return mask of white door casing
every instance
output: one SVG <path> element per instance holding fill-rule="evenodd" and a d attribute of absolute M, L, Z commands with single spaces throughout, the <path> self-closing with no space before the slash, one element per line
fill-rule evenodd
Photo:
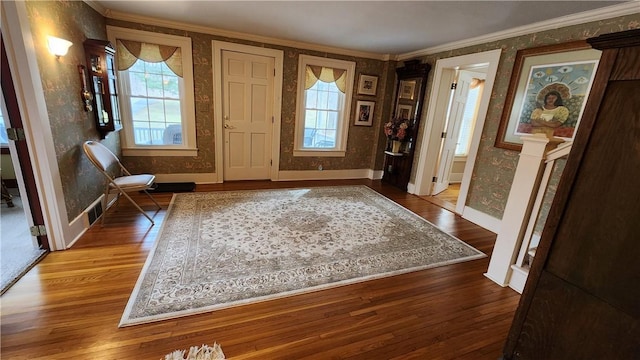
<path fill-rule="evenodd" d="M 450 86 L 451 73 L 455 69 L 466 68 L 473 69 L 474 67 L 487 66 L 487 75 L 482 96 L 478 110 L 478 115 L 472 138 L 456 207 L 456 213 L 464 215 L 466 200 L 469 189 L 484 123 L 500 58 L 501 48 L 490 51 L 437 60 L 435 68 L 432 89 L 427 105 L 426 124 L 421 137 L 423 141 L 418 153 L 419 154 L 416 171 L 415 185 L 411 187 L 413 193 L 419 195 L 430 195 L 432 179 L 436 172 L 441 142 L 441 134 L 444 129 L 444 118 L 438 115 L 437 111 L 440 107 L 436 106 L 442 95 L 442 91 L 448 91 L 445 85 Z"/>
<path fill-rule="evenodd" d="M 224 50 L 222 54 L 223 65 L 222 70 L 222 102 L 224 144 L 224 180 L 254 180 L 270 178 L 271 144 L 272 134 L 273 104 L 269 101 L 273 96 L 274 58 L 268 57 Z"/>
<path fill-rule="evenodd" d="M 237 160 L 249 156 L 248 168 L 252 166 L 250 155 L 254 157 L 253 167 L 256 169 L 261 167 L 256 165 L 262 160 L 254 150 L 245 151 L 242 155 L 229 150 L 234 148 L 241 137 L 239 133 L 245 130 L 238 125 L 249 128 L 253 126 L 249 124 L 241 124 L 232 119 L 234 115 L 224 113 L 229 109 L 236 111 L 236 103 L 228 103 L 223 98 L 228 90 L 224 90 L 223 62 L 223 53 L 231 54 L 232 52 L 240 55 L 255 56 L 259 59 L 269 58 L 273 65 L 269 71 L 273 89 L 267 91 L 259 85 L 253 86 L 253 90 L 264 92 L 264 96 L 258 94 L 257 98 L 263 97 L 265 101 L 255 108 L 263 112 L 270 112 L 268 123 L 271 129 L 270 134 L 269 146 L 262 147 L 262 155 L 270 160 L 270 169 L 265 177 L 263 172 L 259 178 L 274 180 L 278 180 L 279 174 L 280 142 L 282 87 L 284 53 L 279 50 L 218 41 L 212 41 L 213 55 L 214 113 L 215 151 L 215 164 L 217 182 L 239 178 L 239 173 L 252 171 L 235 168 Z M 258 133 L 253 137 L 257 144 L 261 141 L 266 144 L 265 135 Z M 224 129 L 225 118 L 229 115 L 228 126 L 236 129 Z M 227 163 L 232 164 L 231 176 L 227 176 Z M 261 66 L 257 65 L 256 71 L 260 72 Z M 252 98 L 251 93 L 247 98 L 245 92 L 245 99 Z M 225 144 L 228 138 L 231 146 Z M 252 114 L 253 110 L 249 110 L 248 114 Z M 254 113 L 253 118 L 259 118 Z M 225 130 L 229 130 L 228 134 Z"/>

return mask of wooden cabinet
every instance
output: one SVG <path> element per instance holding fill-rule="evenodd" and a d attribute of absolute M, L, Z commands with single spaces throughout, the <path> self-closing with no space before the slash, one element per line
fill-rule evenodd
<path fill-rule="evenodd" d="M 637 183 L 640 176 L 640 29 L 599 36 L 588 40 L 594 48 L 602 50 L 599 66 L 567 164 L 560 181 L 525 288 L 504 349 L 504 359 L 640 359 L 640 209 L 640 188 Z"/>
<path fill-rule="evenodd" d="M 95 117 L 96 128 L 100 133 L 103 139 L 109 132 L 121 130 L 122 126 L 120 115 L 118 99 L 116 70 L 115 63 L 115 51 L 110 42 L 102 40 L 92 39 L 87 39 L 84 43 L 87 67 L 88 79 L 88 86 L 93 98 L 92 111 Z"/>
<path fill-rule="evenodd" d="M 406 120 L 407 128 L 406 137 L 402 139 L 400 148 L 394 149 L 392 139 L 388 138 L 385 155 L 382 181 L 406 190 L 410 177 L 413 163 L 417 133 L 421 117 L 423 105 L 423 99 L 430 65 L 421 63 L 418 59 L 405 62 L 403 67 L 397 68 L 397 78 L 396 97 L 392 119 L 398 120 L 402 119 Z"/>

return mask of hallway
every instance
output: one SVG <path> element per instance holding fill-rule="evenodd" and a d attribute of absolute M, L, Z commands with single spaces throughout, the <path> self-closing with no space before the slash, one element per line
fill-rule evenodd
<path fill-rule="evenodd" d="M 455 213 L 455 209 L 457 204 L 457 200 L 460 192 L 461 183 L 453 183 L 449 184 L 448 188 L 439 194 L 434 196 L 420 196 L 420 198 L 425 200 L 450 211 Z"/>
<path fill-rule="evenodd" d="M 12 200 L 15 207 L 10 207 L 3 201 L 0 207 L 0 267 L 1 271 L 0 282 L 0 295 L 7 290 L 23 275 L 35 265 L 46 252 L 46 250 L 36 248 L 34 244 L 33 237 L 30 235 L 29 228 L 25 215 L 22 199 L 17 189 L 11 187 L 9 190 L 12 195 Z"/>

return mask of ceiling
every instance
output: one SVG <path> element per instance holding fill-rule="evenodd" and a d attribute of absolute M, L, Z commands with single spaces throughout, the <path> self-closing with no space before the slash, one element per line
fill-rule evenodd
<path fill-rule="evenodd" d="M 462 40 L 490 34 L 565 16 L 616 5 L 623 1 L 412 1 L 184 1 L 85 0 L 89 4 L 102 10 L 110 17 L 123 18 L 124 14 L 134 15 L 228 31 L 324 46 L 378 54 L 403 54 Z"/>

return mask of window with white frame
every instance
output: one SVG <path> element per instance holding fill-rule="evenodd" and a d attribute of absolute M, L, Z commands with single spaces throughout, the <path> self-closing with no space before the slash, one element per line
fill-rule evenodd
<path fill-rule="evenodd" d="M 299 61 L 298 88 L 296 124 L 296 132 L 294 156 L 345 156 L 346 146 L 348 133 L 351 98 L 355 68 L 354 62 L 323 58 L 305 55 L 301 55 Z"/>
<path fill-rule="evenodd" d="M 197 156 L 195 128 L 195 111 L 191 38 L 113 27 L 108 27 L 109 40 L 116 46 L 116 62 L 118 70 L 118 80 L 123 130 L 122 150 L 124 156 Z"/>

